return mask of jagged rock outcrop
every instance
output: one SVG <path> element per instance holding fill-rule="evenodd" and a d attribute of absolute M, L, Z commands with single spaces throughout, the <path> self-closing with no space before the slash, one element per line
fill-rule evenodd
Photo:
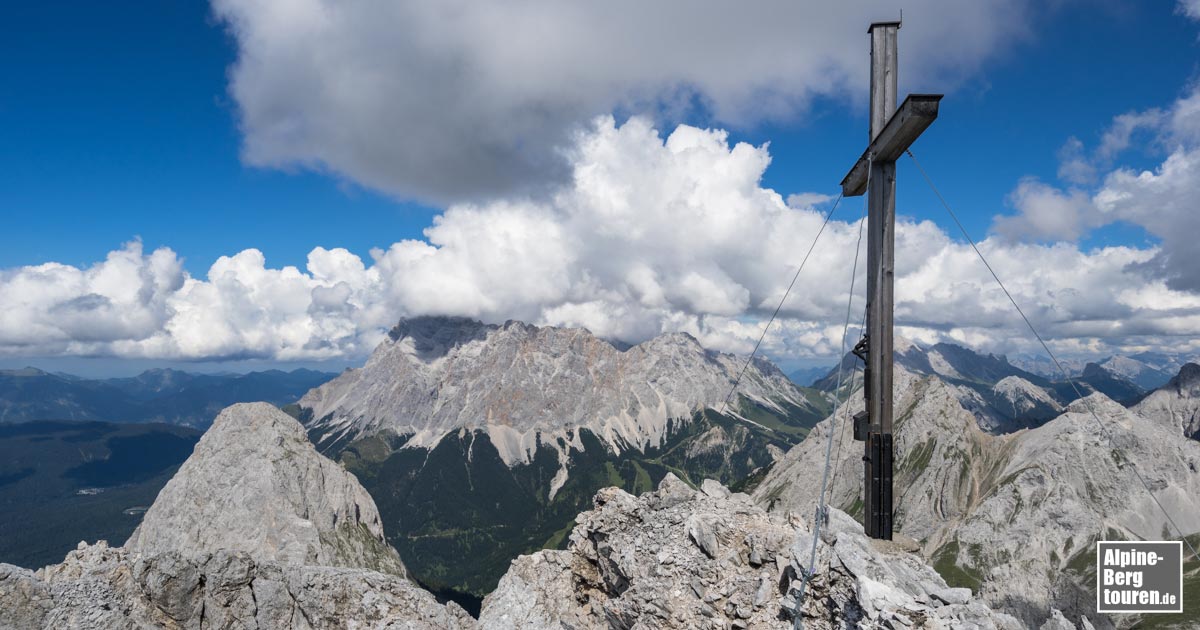
<path fill-rule="evenodd" d="M 62 563 L 33 571 L 0 564 L 0 629 L 251 628 L 289 628 L 308 629 L 356 627 L 430 629 L 474 627 L 474 621 L 457 604 L 440 605 L 431 594 L 407 580 L 399 556 L 385 543 L 375 504 L 352 475 L 315 452 L 299 423 L 268 404 L 243 404 L 225 409 L 148 513 L 125 548 L 110 548 L 103 540 L 93 545 L 82 543 Z"/>
<path fill-rule="evenodd" d="M 810 529 L 799 519 L 771 518 L 745 495 L 732 493 L 711 480 L 696 492 L 670 474 L 654 492 L 635 497 L 615 488 L 604 489 L 595 497 L 595 509 L 580 515 L 567 551 L 543 551 L 517 559 L 498 587 L 485 601 L 479 625 L 487 630 L 585 628 L 790 628 L 796 609 L 796 577 L 809 558 Z M 835 509 L 819 545 L 816 575 L 800 610 L 807 628 L 1021 628 L 1016 620 L 971 599 L 969 591 L 949 588 L 941 577 L 914 555 L 891 544 L 871 543 L 851 518 Z"/>
<path fill-rule="evenodd" d="M 173 551 L 145 556 L 99 543 L 90 546 L 83 543 L 61 563 L 34 572 L 0 564 L 0 628 L 7 630 L 57 629 L 110 630 L 164 628 L 296 629 L 300 630 L 357 627 L 434 630 L 475 627 L 474 620 L 456 605 L 442 606 L 427 592 L 395 576 L 360 569 L 288 565 L 257 561 L 244 552 L 218 551 L 208 555 L 185 557 Z"/>
<path fill-rule="evenodd" d="M 1054 607 L 1076 620 L 1090 609 L 1088 577 L 1070 567 L 1086 566 L 1096 538 L 1162 539 L 1172 529 L 1131 469 L 1132 461 L 1186 535 L 1200 530 L 1200 444 L 1183 439 L 1098 393 L 1074 402 L 1060 416 L 1035 429 L 997 436 L 981 432 L 952 389 L 936 377 L 916 378 L 898 370 L 896 393 L 896 524 L 898 531 L 919 541 L 922 554 L 960 585 L 974 588 L 985 601 L 1035 627 L 1045 622 Z M 828 420 L 818 425 L 807 440 L 788 452 L 755 490 L 755 501 L 772 509 L 811 513 L 818 498 L 825 441 L 832 427 Z M 836 452 L 829 502 L 858 516 L 861 512 L 862 444 L 852 441 L 849 422 L 838 423 L 842 448 Z M 1093 409 L 1107 431 L 1097 426 Z"/>
<path fill-rule="evenodd" d="M 961 405 L 959 390 L 936 377 L 921 377 L 899 367 L 895 372 L 895 447 L 896 529 L 917 540 L 936 539 L 938 531 L 968 512 L 988 480 L 994 478 L 1013 448 L 1014 435 L 991 435 L 980 429 L 974 416 Z M 785 454 L 754 490 L 755 501 L 773 511 L 791 511 L 801 514 L 811 514 L 817 505 L 824 462 L 825 447 L 832 424 L 827 420 L 817 425 L 807 440 Z M 849 418 L 864 407 L 861 396 L 855 393 L 839 415 L 828 493 L 828 503 L 861 517 L 862 467 L 862 443 L 853 441 Z"/>
<path fill-rule="evenodd" d="M 484 430 L 507 464 L 528 463 L 541 445 L 556 448 L 564 460 L 569 448 L 583 449 L 578 429 L 588 429 L 615 451 L 661 445 L 671 422 L 688 421 L 696 410 L 721 405 L 743 364 L 736 356 L 705 350 L 696 339 L 685 333 L 667 334 L 623 350 L 583 329 L 534 326 L 511 320 L 500 327 L 462 318 L 421 317 L 400 321 L 361 369 L 350 370 L 305 395 L 299 402 L 321 447 L 386 430 L 406 437 L 405 446 L 433 448 L 444 436 L 464 428 Z M 747 369 L 737 391 L 747 399 L 786 415 L 788 407 L 807 408 L 813 405 L 772 363 L 758 360 Z M 730 413 L 738 413 L 738 401 L 731 401 Z"/>
<path fill-rule="evenodd" d="M 1131 409 L 1138 415 L 1151 420 L 1172 431 L 1190 438 L 1200 440 L 1200 365 L 1188 363 L 1164 386 L 1150 394 Z"/>
<path fill-rule="evenodd" d="M 185 557 L 203 556 L 217 550 L 242 551 L 259 560 L 288 565 L 314 565 L 368 568 L 402 576 L 406 573 L 397 553 L 387 544 L 376 504 L 357 479 L 336 463 L 317 453 L 300 423 L 267 403 L 244 403 L 225 408 L 197 444 L 192 455 L 166 485 L 124 547 L 131 553 L 176 552 Z"/>

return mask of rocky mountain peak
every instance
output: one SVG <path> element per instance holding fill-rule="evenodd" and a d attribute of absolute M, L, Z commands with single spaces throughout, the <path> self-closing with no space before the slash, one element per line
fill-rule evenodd
<path fill-rule="evenodd" d="M 936 376 L 898 379 L 896 385 L 896 525 L 899 532 L 921 542 L 921 553 L 961 586 L 968 586 L 994 607 L 1019 617 L 1029 627 L 1040 627 L 1052 607 L 1059 607 L 1073 619 L 1087 611 L 1087 577 L 1073 570 L 1094 551 L 1093 541 L 1099 538 L 1156 539 L 1172 529 L 1129 465 L 1132 460 L 1185 535 L 1200 531 L 1200 446 L 1171 434 L 1137 410 L 1133 413 L 1101 392 L 1073 402 L 1061 414 L 1036 428 L 1000 435 L 982 433 L 953 386 Z M 825 439 L 834 428 L 827 420 L 817 425 L 808 438 L 783 456 L 754 492 L 756 502 L 773 510 L 810 515 L 819 495 Z M 829 504 L 861 515 L 862 445 L 850 439 L 850 423 L 839 418 L 836 437 L 845 447 L 834 461 Z M 1173 421 L 1198 416 L 1164 388 L 1151 397 Z M 848 413 L 862 409 L 856 395 Z M 1024 385 L 1010 381 L 1009 388 L 1025 389 Z"/>
<path fill-rule="evenodd" d="M 104 541 L 82 543 L 60 563 L 34 571 L 0 563 L 0 629 L 65 628 L 84 630 L 139 630 L 147 628 L 236 628 L 256 630 L 364 627 L 421 630 L 464 630 L 477 625 L 456 603 L 444 604 L 406 578 L 398 555 L 385 543 L 375 504 L 352 475 L 315 452 L 298 422 L 267 403 L 237 404 L 224 410 L 171 481 L 166 485 L 125 547 L 111 547 Z"/>
<path fill-rule="evenodd" d="M 27 366 L 19 369 L 8 369 L 0 370 L 0 375 L 15 377 L 33 377 L 50 376 L 47 372 L 34 367 Z"/>
<path fill-rule="evenodd" d="M 1189 363 L 1182 366 L 1177 376 L 1173 379 L 1171 385 L 1181 392 L 1187 392 L 1193 395 L 1200 394 L 1200 365 L 1193 363 Z"/>
<path fill-rule="evenodd" d="M 267 403 L 235 404 L 222 412 L 197 444 L 193 453 L 163 489 L 125 546 L 128 552 L 145 554 L 175 552 L 185 557 L 202 557 L 220 550 L 244 552 L 256 560 L 291 565 L 363 567 L 402 576 L 406 573 L 395 551 L 387 544 L 375 503 L 355 478 L 340 466 L 317 453 L 299 422 Z"/>
<path fill-rule="evenodd" d="M 997 398 L 992 404 L 1004 404 L 1003 410 L 1013 417 L 1051 417 L 1062 411 L 1062 405 L 1051 393 L 1044 388 L 1038 386 L 1019 376 L 1012 375 L 1004 377 L 993 386 L 992 391 Z"/>
<path fill-rule="evenodd" d="M 308 426 L 320 435 L 320 448 L 387 431 L 407 437 L 406 447 L 432 448 L 446 435 L 464 429 L 485 431 L 507 465 L 529 462 L 539 445 L 555 448 L 564 461 L 569 447 L 583 449 L 577 433 L 585 428 L 616 452 L 661 444 L 672 421 L 688 421 L 696 411 L 722 403 L 743 362 L 736 356 L 705 350 L 695 338 L 684 333 L 666 334 L 622 350 L 582 328 L 540 327 L 512 321 L 498 327 L 460 318 L 428 317 L 403 320 L 361 369 L 347 373 L 306 394 L 298 404 L 312 414 Z M 745 398 L 774 409 L 811 407 L 803 394 L 775 366 L 758 362 L 748 370 L 738 390 Z"/>
<path fill-rule="evenodd" d="M 1143 417 L 1149 419 L 1173 432 L 1195 439 L 1200 439 L 1200 366 L 1195 363 L 1187 363 L 1181 367 L 1177 375 L 1164 386 L 1152 392 L 1133 407 L 1134 412 Z"/>
<path fill-rule="evenodd" d="M 426 361 L 432 360 L 445 355 L 452 350 L 469 342 L 482 339 L 496 326 L 488 326 L 479 321 L 463 317 L 439 316 L 420 316 L 402 319 L 389 333 L 389 338 L 394 342 L 402 342 L 406 340 L 410 343 L 416 356 Z"/>

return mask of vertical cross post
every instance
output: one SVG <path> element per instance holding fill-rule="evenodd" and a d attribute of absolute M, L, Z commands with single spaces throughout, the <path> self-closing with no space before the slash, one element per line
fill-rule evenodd
<path fill-rule="evenodd" d="M 855 438 L 865 441 L 863 513 L 865 532 L 873 538 L 891 539 L 893 531 L 893 331 L 896 160 L 936 118 L 941 95 L 910 95 L 897 110 L 897 38 L 900 22 L 873 23 L 869 30 L 871 41 L 870 132 L 868 148 L 843 181 L 843 194 L 850 197 L 867 193 L 868 213 L 867 316 L 864 391 L 867 401 L 865 414 L 856 418 Z"/>
<path fill-rule="evenodd" d="M 868 339 L 867 370 L 871 382 L 865 386 L 870 395 L 867 401 L 869 423 L 864 460 L 864 527 L 869 537 L 892 539 L 892 465 L 893 455 L 892 432 L 893 417 L 892 392 L 893 368 L 893 288 L 895 197 L 895 162 L 871 159 L 867 194 L 868 198 L 867 335 Z M 897 39 L 898 23 L 878 23 L 871 26 L 870 142 L 876 139 L 896 108 L 897 78 Z"/>

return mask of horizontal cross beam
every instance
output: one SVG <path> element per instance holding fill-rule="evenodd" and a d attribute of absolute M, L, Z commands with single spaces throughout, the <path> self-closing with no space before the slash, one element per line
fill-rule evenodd
<path fill-rule="evenodd" d="M 844 197 L 860 196 L 866 191 L 868 167 L 872 155 L 875 162 L 895 161 L 921 134 L 937 118 L 939 103 L 943 96 L 939 94 L 910 94 L 888 121 L 841 183 Z"/>

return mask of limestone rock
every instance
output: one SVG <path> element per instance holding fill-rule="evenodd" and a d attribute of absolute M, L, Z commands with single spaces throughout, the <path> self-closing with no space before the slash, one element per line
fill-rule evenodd
<path fill-rule="evenodd" d="M 317 453 L 299 422 L 267 403 L 236 404 L 222 411 L 177 473 L 166 485 L 124 547 L 131 553 L 176 552 L 185 557 L 201 557 L 219 550 L 244 551 L 256 560 L 289 565 L 316 565 L 368 568 L 401 576 L 406 572 L 396 552 L 387 544 L 375 503 L 358 481 L 338 464 Z"/>
<path fill-rule="evenodd" d="M 1161 388 L 1151 393 L 1144 399 L 1133 407 L 1133 411 L 1139 416 L 1149 419 L 1174 432 L 1190 438 L 1200 440 L 1200 365 L 1190 363 L 1183 366 L 1177 375 Z"/>
<path fill-rule="evenodd" d="M 431 448 L 450 432 L 462 429 L 486 431 L 507 466 L 529 462 L 539 445 L 556 448 L 564 459 L 571 448 L 583 449 L 578 430 L 586 427 L 616 452 L 659 445 L 667 434 L 669 423 L 690 419 L 695 411 L 721 405 L 745 362 L 741 358 L 704 349 L 695 338 L 685 333 L 666 334 L 629 348 L 619 348 L 581 328 L 538 327 L 511 320 L 498 327 L 463 318 L 419 317 L 401 320 L 361 369 L 350 370 L 305 395 L 298 404 L 311 415 L 308 426 L 321 436 L 319 445 L 339 443 L 385 431 L 408 436 L 404 446 Z M 761 360 L 750 363 L 739 384 L 740 395 L 782 414 L 788 409 L 817 409 L 775 365 Z"/>
<path fill-rule="evenodd" d="M 1200 445 L 1135 414 L 1099 393 L 1070 403 L 1063 414 L 1034 429 L 1003 435 L 984 434 L 952 388 L 936 376 L 920 378 L 897 368 L 896 387 L 896 529 L 921 543 L 921 554 L 936 566 L 953 567 L 961 586 L 971 586 L 983 601 L 1035 628 L 1046 622 L 1056 607 L 1074 624 L 1092 611 L 1091 581 L 1068 568 L 1085 562 L 1095 540 L 1103 536 L 1156 540 L 1172 529 L 1131 468 L 1132 459 L 1158 499 L 1188 535 L 1200 529 Z M 780 460 L 754 492 L 756 502 L 775 511 L 811 515 L 819 495 L 826 438 L 835 425 L 826 420 Z M 831 474 L 830 505 L 844 509 L 861 509 L 862 444 L 852 440 L 850 422 L 838 421 L 834 440 L 843 442 Z M 861 408 L 861 396 L 854 395 L 848 412 Z M 1112 436 L 1112 443 L 1096 423 L 1093 410 Z M 1089 622 L 1112 628 L 1108 618 L 1093 618 Z"/>
<path fill-rule="evenodd" d="M 408 581 L 396 552 L 386 545 L 374 503 L 352 475 L 314 451 L 298 422 L 267 404 L 246 404 L 225 410 L 158 498 L 125 548 L 110 548 L 103 540 L 93 545 L 82 543 L 60 563 L 35 572 L 0 564 L 0 630 L 71 629 L 75 630 L 176 629 L 274 629 L 377 628 L 421 630 L 475 628 L 475 621 L 456 604 L 439 604 L 433 595 Z"/>
<path fill-rule="evenodd" d="M 107 547 L 103 542 L 71 552 L 63 563 L 15 580 L 0 570 L 0 600 L 5 614 L 0 619 L 0 628 L 35 629 L 115 630 L 161 628 L 309 629 L 359 627 L 433 630 L 474 627 L 474 620 L 456 605 L 440 605 L 430 594 L 393 575 L 358 569 L 259 563 L 244 552 L 223 550 L 206 556 L 185 557 L 176 552 L 134 556 L 124 549 Z M 13 586 L 27 589 L 24 598 L 12 598 Z"/>
<path fill-rule="evenodd" d="M 972 594 L 970 589 L 958 587 L 960 588 L 950 588 L 937 591 L 931 593 L 932 597 L 936 600 L 946 604 L 965 604 L 970 598 Z"/>
<path fill-rule="evenodd" d="M 773 518 L 742 495 L 685 490 L 673 475 L 666 475 L 658 490 L 636 498 L 614 487 L 596 495 L 594 510 L 580 514 L 567 551 L 543 551 L 516 559 L 496 590 L 484 600 L 479 626 L 486 629 L 690 628 L 792 628 L 798 577 L 807 561 L 811 533 L 799 519 Z M 800 612 L 809 629 L 922 627 L 1020 629 L 1017 621 L 969 598 L 961 603 L 934 603 L 931 593 L 951 591 L 939 575 L 914 555 L 894 547 L 880 548 L 866 538 L 860 526 L 844 513 L 833 510 L 828 530 L 819 542 L 816 573 Z M 710 537 L 716 544 L 699 544 Z"/>
<path fill-rule="evenodd" d="M 46 585 L 30 570 L 12 565 L 0 563 L 0 630 L 13 630 L 42 627 L 44 619 L 52 607 L 49 590 Z"/>
<path fill-rule="evenodd" d="M 1041 417 L 1052 418 L 1063 410 L 1063 405 L 1047 390 L 1034 384 L 1016 375 L 1003 378 L 992 387 L 992 392 L 995 398 L 992 402 L 993 406 L 1001 407 L 1002 412 L 1009 417 Z"/>
<path fill-rule="evenodd" d="M 1065 618 L 1061 611 L 1057 610 L 1053 610 L 1051 616 L 1046 622 L 1041 625 L 1039 630 L 1076 630 L 1075 625 Z"/>

